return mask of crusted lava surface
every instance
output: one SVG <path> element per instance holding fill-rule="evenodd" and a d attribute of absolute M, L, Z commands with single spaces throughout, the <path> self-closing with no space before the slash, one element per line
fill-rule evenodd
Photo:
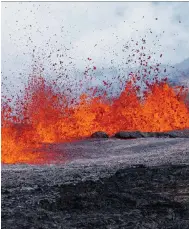
<path fill-rule="evenodd" d="M 46 154 L 50 151 L 55 151 L 59 153 L 58 160 L 63 163 L 46 165 L 28 165 L 24 164 L 6 165 L 2 165 L 2 228 L 16 229 L 25 228 L 41 229 L 50 228 L 88 228 L 124 228 L 129 229 L 156 228 L 185 229 L 189 227 L 189 138 L 144 138 L 125 140 L 110 138 L 104 139 L 91 139 L 63 144 L 55 144 L 46 148 Z"/>

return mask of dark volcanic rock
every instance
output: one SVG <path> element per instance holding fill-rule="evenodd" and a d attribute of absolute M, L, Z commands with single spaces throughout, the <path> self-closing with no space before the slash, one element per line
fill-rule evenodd
<path fill-rule="evenodd" d="M 129 139 L 140 138 L 144 137 L 140 131 L 135 131 L 131 132 L 125 131 L 119 131 L 121 132 L 117 132 L 114 137 L 122 139 Z"/>
<path fill-rule="evenodd" d="M 109 138 L 108 134 L 104 132 L 100 131 L 94 133 L 90 136 L 93 138 Z"/>
<path fill-rule="evenodd" d="M 59 146 L 63 154 L 67 151 L 72 152 L 81 153 L 80 158 L 65 165 L 38 166 L 24 165 L 2 165 L 2 229 L 21 229 L 19 228 L 47 229 L 51 228 L 70 229 L 105 229 L 103 228 L 122 229 L 189 229 L 189 219 L 189 139 L 150 139 L 144 138 L 131 140 L 126 144 L 123 140 L 109 138 L 96 141 L 92 140 L 77 142 Z M 86 152 L 91 156 L 89 159 Z"/>
<path fill-rule="evenodd" d="M 189 129 L 184 129 L 186 130 L 166 131 L 168 132 L 145 132 L 135 131 L 131 132 L 127 131 L 121 131 L 117 133 L 116 133 L 114 137 L 122 139 L 142 138 L 154 137 L 159 138 L 189 138 Z"/>
<path fill-rule="evenodd" d="M 161 138 L 165 138 L 170 137 L 171 138 L 178 137 L 178 135 L 177 135 L 173 132 L 174 133 L 168 132 L 141 132 L 142 136 L 146 138 L 150 137 Z"/>
<path fill-rule="evenodd" d="M 182 138 L 189 138 L 189 129 L 184 129 L 186 130 L 178 130 L 166 132 L 164 133 L 166 134 L 170 137 L 175 138 L 175 137 Z"/>
<path fill-rule="evenodd" d="M 146 135 L 146 137 L 158 137 L 173 138 L 189 138 L 189 130 L 187 129 L 185 130 L 170 131 L 164 132 L 150 132 L 144 133 L 144 132 L 141 134 Z"/>

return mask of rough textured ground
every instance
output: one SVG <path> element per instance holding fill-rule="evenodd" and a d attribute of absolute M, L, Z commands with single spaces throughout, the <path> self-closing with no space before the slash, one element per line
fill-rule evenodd
<path fill-rule="evenodd" d="M 189 129 L 184 129 L 186 130 L 178 130 L 163 132 L 148 132 L 132 131 L 133 132 L 123 131 L 117 132 L 114 137 L 122 139 L 142 138 L 150 137 L 165 138 L 189 138 Z"/>
<path fill-rule="evenodd" d="M 189 228 L 189 139 L 185 138 L 142 138 L 140 139 L 127 140 L 113 139 L 94 139 L 72 143 L 51 145 L 46 148 L 46 153 L 52 151 L 58 153 L 60 162 L 64 160 L 65 164 L 36 166 L 29 165 L 2 165 L 2 228 L 14 229 L 21 228 L 71 228 L 103 228 L 120 228 L 137 229 L 147 228 L 151 229 L 155 228 L 184 229 Z"/>

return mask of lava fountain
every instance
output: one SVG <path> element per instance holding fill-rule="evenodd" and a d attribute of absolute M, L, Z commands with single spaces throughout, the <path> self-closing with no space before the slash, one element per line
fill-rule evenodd
<path fill-rule="evenodd" d="M 104 131 L 111 135 L 116 132 L 122 130 L 127 130 L 132 131 L 139 130 L 144 132 L 165 131 L 183 129 L 189 127 L 189 109 L 184 100 L 186 92 L 182 87 L 172 87 L 164 80 L 147 83 L 147 88 L 142 97 L 138 95 L 139 88 L 135 85 L 136 77 L 132 76 L 126 83 L 125 88 L 116 98 L 108 99 L 105 93 L 101 96 L 82 94 L 77 102 L 71 104 L 69 98 L 64 93 L 58 92 L 54 89 L 53 85 L 48 82 L 41 76 L 30 77 L 28 85 L 25 88 L 24 95 L 17 100 L 17 108 L 13 111 L 7 102 L 2 102 L 2 163 L 39 163 L 44 161 L 43 157 L 41 158 L 39 152 L 32 149 L 39 149 L 42 143 L 52 143 L 63 142 L 88 137 L 94 132 L 99 130 Z"/>

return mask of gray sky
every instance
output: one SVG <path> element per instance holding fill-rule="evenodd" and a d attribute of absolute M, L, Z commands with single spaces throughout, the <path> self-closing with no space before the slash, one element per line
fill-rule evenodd
<path fill-rule="evenodd" d="M 93 64 L 98 68 L 124 65 L 124 61 L 130 52 L 123 52 L 123 46 L 133 38 L 135 42 L 142 37 L 146 36 L 148 51 L 157 53 L 152 57 L 156 60 L 162 52 L 163 54 L 162 62 L 166 64 L 174 64 L 180 62 L 189 57 L 189 2 L 83 2 L 2 2 L 2 60 L 2 72 L 3 80 L 9 88 L 16 90 L 20 89 L 32 70 L 33 58 L 33 53 L 38 65 L 43 65 L 44 69 L 44 74 L 55 77 L 66 68 L 66 71 L 76 69 L 83 71 L 88 63 L 87 57 L 92 58 Z M 58 65 L 53 66 L 54 62 Z M 60 65 L 60 61 L 64 63 Z"/>

